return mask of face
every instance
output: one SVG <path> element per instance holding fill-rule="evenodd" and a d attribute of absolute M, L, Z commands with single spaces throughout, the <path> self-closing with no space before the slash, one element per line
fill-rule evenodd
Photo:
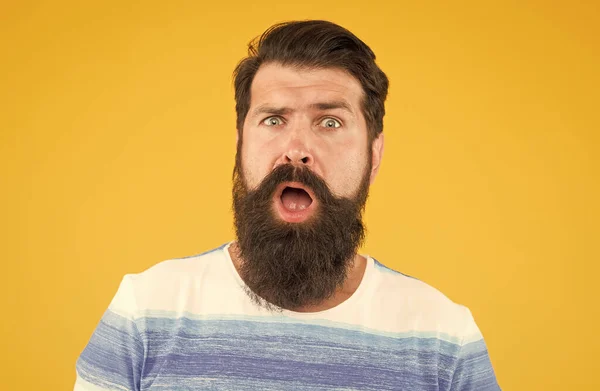
<path fill-rule="evenodd" d="M 340 71 L 332 70 L 300 71 L 276 65 L 269 65 L 259 70 L 252 86 L 252 100 L 250 110 L 244 126 L 242 144 L 238 145 L 233 190 L 235 225 L 241 259 L 240 273 L 248 288 L 247 293 L 255 302 L 268 308 L 294 309 L 310 304 L 316 304 L 332 295 L 343 285 L 354 256 L 364 237 L 362 214 L 369 188 L 379 166 L 382 139 L 378 139 L 368 148 L 366 126 L 360 110 L 361 87 L 353 78 Z"/>
<path fill-rule="evenodd" d="M 383 142 L 382 136 L 374 142 L 369 154 L 367 127 L 361 108 L 363 93 L 361 85 L 354 77 L 339 69 L 299 69 L 273 63 L 261 66 L 254 78 L 251 88 L 251 105 L 245 120 L 242 134 L 241 163 L 247 186 L 252 190 L 277 166 L 288 163 L 305 166 L 325 180 L 333 194 L 340 197 L 350 197 L 356 194 L 363 178 L 369 157 L 371 161 L 370 183 L 375 179 L 381 157 Z M 293 220 L 294 216 L 282 215 L 283 220 Z M 296 221 L 301 221 L 303 216 L 296 216 Z"/>

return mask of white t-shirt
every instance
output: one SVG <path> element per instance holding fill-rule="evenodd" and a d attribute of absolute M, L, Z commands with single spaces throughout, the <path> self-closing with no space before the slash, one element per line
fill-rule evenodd
<path fill-rule="evenodd" d="M 366 270 L 359 287 L 350 298 L 333 308 L 316 313 L 270 312 L 254 304 L 244 291 L 245 285 L 234 266 L 229 254 L 228 244 L 196 256 L 162 262 L 139 274 L 125 276 L 117 293 L 78 360 L 75 390 L 338 390 L 499 390 L 483 338 L 468 309 L 451 301 L 441 293 L 423 282 L 390 269 L 368 255 Z"/>

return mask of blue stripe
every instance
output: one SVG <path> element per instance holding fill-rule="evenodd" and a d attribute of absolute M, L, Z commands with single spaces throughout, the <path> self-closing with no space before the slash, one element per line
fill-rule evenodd
<path fill-rule="evenodd" d="M 77 361 L 77 374 L 89 382 L 105 388 L 124 388 L 128 390 L 134 390 L 139 383 L 144 359 L 144 348 L 135 323 L 108 310 L 104 315 L 87 345 Z"/>
<path fill-rule="evenodd" d="M 116 385 L 131 386 L 140 381 L 134 374 L 143 367 L 141 389 L 163 390 L 184 389 L 289 389 L 300 390 L 345 389 L 378 390 L 392 389 L 423 390 L 449 389 L 459 357 L 460 346 L 437 338 L 424 338 L 412 336 L 402 338 L 366 333 L 362 331 L 292 322 L 260 322 L 249 320 L 201 320 L 185 318 L 139 318 L 135 323 L 108 311 L 80 359 L 78 368 L 91 383 L 100 378 L 115 379 Z M 470 343 L 468 357 L 460 357 L 462 363 L 471 365 L 487 355 L 484 344 Z"/>
<path fill-rule="evenodd" d="M 273 314 L 268 316 L 242 315 L 215 315 L 197 314 L 185 311 L 148 310 L 144 312 L 144 321 L 139 323 L 138 327 L 142 332 L 147 327 L 154 329 L 169 329 L 173 327 L 171 323 L 174 319 L 181 320 L 185 319 L 193 321 L 224 321 L 228 320 L 237 322 L 244 321 L 251 323 L 282 323 L 303 324 L 311 326 L 321 326 L 338 330 L 340 329 L 393 338 L 408 338 L 412 337 L 423 338 L 434 338 L 439 339 L 456 344 L 460 343 L 461 337 L 459 336 L 437 331 L 426 331 L 412 330 L 405 332 L 392 332 L 374 329 L 365 326 L 338 322 L 325 319 L 309 318 L 302 319 L 290 317 L 291 316 Z"/>

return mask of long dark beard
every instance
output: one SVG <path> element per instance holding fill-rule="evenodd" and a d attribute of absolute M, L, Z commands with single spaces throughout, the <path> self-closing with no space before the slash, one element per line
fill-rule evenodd
<path fill-rule="evenodd" d="M 325 181 L 305 166 L 280 165 L 267 176 L 255 190 L 249 190 L 244 179 L 238 159 L 234 170 L 233 207 L 239 254 L 241 260 L 239 271 L 248 288 L 247 293 L 255 303 L 270 310 L 288 309 L 293 310 L 305 306 L 318 304 L 331 297 L 344 283 L 357 251 L 364 239 L 365 231 L 362 221 L 362 214 L 368 196 L 370 163 L 366 169 L 357 193 L 352 199 L 333 196 Z M 288 181 L 299 182 L 309 187 L 317 198 L 317 207 L 310 219 L 301 223 L 288 223 L 279 218 L 274 210 L 273 199 L 277 185 Z"/>

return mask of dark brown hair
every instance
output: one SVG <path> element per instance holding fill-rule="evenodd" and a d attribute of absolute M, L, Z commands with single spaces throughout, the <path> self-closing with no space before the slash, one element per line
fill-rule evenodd
<path fill-rule="evenodd" d="M 388 91 L 389 81 L 385 74 L 375 63 L 375 54 L 368 46 L 348 30 L 331 22 L 319 20 L 286 22 L 272 26 L 261 35 L 249 43 L 248 54 L 237 66 L 234 72 L 234 80 L 238 135 L 241 142 L 243 125 L 250 106 L 251 85 L 257 71 L 262 64 L 273 62 L 301 68 L 337 68 L 346 71 L 360 82 L 364 93 L 362 107 L 368 130 L 368 139 L 371 143 L 383 130 L 384 104 Z"/>

